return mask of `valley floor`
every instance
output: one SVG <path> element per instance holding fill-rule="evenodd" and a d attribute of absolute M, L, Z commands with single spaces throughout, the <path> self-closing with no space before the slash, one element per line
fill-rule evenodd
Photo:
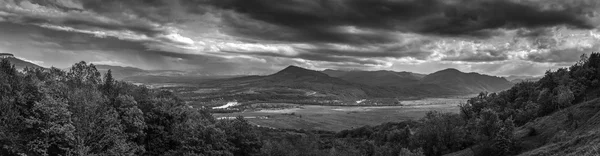
<path fill-rule="evenodd" d="M 388 122 L 396 122 L 408 120 L 417 120 L 421 118 L 429 111 L 450 112 L 458 113 L 459 109 L 458 105 L 454 101 L 449 103 L 435 103 L 419 105 L 399 106 L 382 106 L 378 107 L 374 106 L 328 106 L 306 105 L 301 105 L 297 108 L 277 109 L 270 109 L 256 110 L 232 113 L 215 113 L 214 116 L 218 119 L 224 119 L 233 118 L 237 116 L 242 116 L 252 123 L 264 127 L 291 129 L 320 130 L 333 131 L 338 131 L 361 127 L 367 125 L 373 126 Z"/>

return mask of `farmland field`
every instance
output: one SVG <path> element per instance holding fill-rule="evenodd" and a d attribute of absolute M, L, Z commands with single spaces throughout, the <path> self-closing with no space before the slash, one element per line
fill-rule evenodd
<path fill-rule="evenodd" d="M 411 119 L 416 120 L 422 118 L 428 111 L 451 112 L 458 113 L 459 109 L 458 104 L 466 102 L 466 99 L 458 98 L 450 98 L 446 99 L 440 98 L 430 99 L 407 101 L 405 106 L 329 106 L 307 105 L 298 105 L 298 107 L 282 109 L 272 109 L 250 110 L 232 113 L 217 113 L 213 115 L 218 119 L 224 119 L 238 116 L 242 116 L 252 123 L 260 126 L 276 128 L 337 131 L 359 127 L 367 125 L 376 125 L 388 122 L 397 122 Z"/>

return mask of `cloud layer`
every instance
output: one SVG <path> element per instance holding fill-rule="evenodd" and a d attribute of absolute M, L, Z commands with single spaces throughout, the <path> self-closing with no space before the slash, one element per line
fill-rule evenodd
<path fill-rule="evenodd" d="M 10 52 L 48 66 L 64 66 L 82 60 L 116 65 L 133 66 L 149 69 L 171 69 L 186 70 L 209 74 L 266 74 L 291 64 L 317 69 L 334 68 L 340 69 L 387 70 L 401 70 L 426 73 L 449 67 L 489 74 L 506 75 L 537 75 L 550 68 L 557 68 L 577 61 L 580 55 L 600 50 L 600 2 L 593 0 L 477 0 L 326 0 L 314 1 L 292 0 L 127 0 L 5 0 L 0 3 L 0 52 Z"/>

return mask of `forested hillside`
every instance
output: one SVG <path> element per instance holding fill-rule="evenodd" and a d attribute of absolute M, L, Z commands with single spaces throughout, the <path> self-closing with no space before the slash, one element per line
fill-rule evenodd
<path fill-rule="evenodd" d="M 451 68 L 438 71 L 427 75 L 408 72 L 400 72 L 380 70 L 381 71 L 356 71 L 326 70 L 321 72 L 329 75 L 352 83 L 366 85 L 361 88 L 371 97 L 396 97 L 400 96 L 409 97 L 436 97 L 454 95 L 461 95 L 476 94 L 482 92 L 498 92 L 510 88 L 513 84 L 504 78 L 476 73 L 464 73 L 456 69 Z"/>
<path fill-rule="evenodd" d="M 568 68 L 562 68 L 555 71 L 547 71 L 544 77 L 536 82 L 527 81 L 517 84 L 508 90 L 497 93 L 481 93 L 461 106 L 461 114 L 447 114 L 432 112 L 419 121 L 412 124 L 408 121 L 402 122 L 405 126 L 392 127 L 388 124 L 372 127 L 365 127 L 341 132 L 336 135 L 341 138 L 352 138 L 366 143 L 370 142 L 381 151 L 391 150 L 387 155 L 400 154 L 399 149 L 403 148 L 422 151 L 426 155 L 457 155 L 464 156 L 475 155 L 488 156 L 499 155 L 600 155 L 600 100 L 600 53 L 593 53 L 588 56 L 584 55 L 580 61 Z"/>
<path fill-rule="evenodd" d="M 243 120 L 217 121 L 206 111 L 188 108 L 183 102 L 169 92 L 153 90 L 123 82 L 113 80 L 110 72 L 103 77 L 93 65 L 83 62 L 75 64 L 69 71 L 62 71 L 56 68 L 47 69 L 39 68 L 26 68 L 23 72 L 19 72 L 7 60 L 2 60 L 0 67 L 0 155 L 6 156 L 15 155 L 79 155 L 83 156 L 94 155 L 243 155 L 257 153 L 261 146 L 254 128 Z"/>

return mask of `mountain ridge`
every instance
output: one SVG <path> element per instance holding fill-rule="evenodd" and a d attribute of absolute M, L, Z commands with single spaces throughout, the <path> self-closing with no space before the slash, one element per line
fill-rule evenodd
<path fill-rule="evenodd" d="M 482 91 L 497 91 L 505 89 L 509 87 L 510 83 L 502 78 L 483 75 L 476 73 L 464 73 L 454 69 L 445 70 L 439 73 L 450 73 L 450 75 L 459 75 L 458 79 L 463 82 L 457 84 L 465 85 L 469 82 L 478 82 L 463 88 L 453 85 L 449 85 L 451 82 L 440 81 L 440 83 L 424 83 L 423 79 L 437 74 L 422 75 L 409 72 L 399 72 L 383 70 L 375 71 L 348 71 L 328 70 L 320 71 L 312 70 L 296 66 L 289 66 L 281 70 L 272 74 L 263 76 L 248 76 L 212 81 L 203 83 L 204 88 L 225 88 L 222 93 L 229 92 L 226 94 L 254 96 L 245 93 L 250 93 L 255 94 L 256 91 L 269 92 L 263 94 L 274 94 L 270 91 L 277 90 L 289 90 L 302 91 L 308 93 L 340 100 L 346 100 L 370 98 L 397 98 L 434 97 L 460 95 L 464 95 L 478 93 Z M 504 80 L 504 85 L 486 84 L 493 81 L 487 81 L 484 79 L 493 79 Z M 311 96 L 297 95 L 306 98 Z"/>
<path fill-rule="evenodd" d="M 504 90 L 512 87 L 512 83 L 511 83 L 503 77 L 493 76 L 472 72 L 470 73 L 465 73 L 456 69 L 449 68 L 436 72 L 432 73 L 424 77 L 421 81 L 421 83 L 426 84 L 436 84 L 450 90 L 454 90 L 457 92 L 471 93 L 484 92 L 496 92 Z"/>
<path fill-rule="evenodd" d="M 332 77 L 336 77 L 350 82 L 362 84 L 375 87 L 391 88 L 396 87 L 396 90 L 401 89 L 408 89 L 416 91 L 429 92 L 437 92 L 435 94 L 475 94 L 481 92 L 495 92 L 507 89 L 512 86 L 512 83 L 501 77 L 482 74 L 474 72 L 466 73 L 454 68 L 448 68 L 428 74 L 420 74 L 409 72 L 398 72 L 386 70 L 370 71 L 350 71 L 332 70 L 330 69 L 322 71 Z"/>
<path fill-rule="evenodd" d="M 17 69 L 22 70 L 26 67 L 33 68 L 44 68 L 34 63 L 27 61 L 14 57 L 9 57 L 7 58 L 3 58 L 1 59 L 5 59 L 12 63 Z"/>

